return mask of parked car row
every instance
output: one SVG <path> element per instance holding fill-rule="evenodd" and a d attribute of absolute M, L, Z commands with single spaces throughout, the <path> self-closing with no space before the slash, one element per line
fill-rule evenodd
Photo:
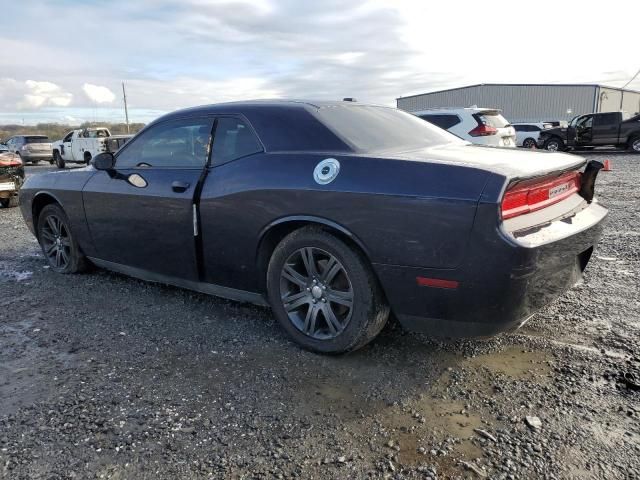
<path fill-rule="evenodd" d="M 566 151 L 574 149 L 589 149 L 602 146 L 608 146 L 640 153 L 640 115 L 631 116 L 624 112 L 591 113 L 574 117 L 568 124 L 561 121 L 509 123 L 498 109 L 481 108 L 475 107 L 465 108 L 439 108 L 413 112 L 413 114 L 472 143 L 498 147 L 509 147 L 538 148 L 553 151 Z"/>

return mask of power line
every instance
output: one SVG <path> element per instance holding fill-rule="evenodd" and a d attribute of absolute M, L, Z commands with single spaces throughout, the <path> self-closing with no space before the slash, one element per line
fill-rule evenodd
<path fill-rule="evenodd" d="M 635 79 L 640 73 L 640 68 L 634 75 L 625 85 L 621 87 L 623 89 L 627 87 L 631 82 L 635 80 Z"/>

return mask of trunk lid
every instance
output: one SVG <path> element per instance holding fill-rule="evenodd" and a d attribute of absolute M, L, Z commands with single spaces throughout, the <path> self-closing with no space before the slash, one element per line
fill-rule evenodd
<path fill-rule="evenodd" d="M 475 168 L 504 176 L 511 181 L 542 176 L 557 172 L 580 169 L 587 163 L 583 157 L 561 153 L 500 148 L 456 142 L 412 151 L 387 153 L 385 157 L 411 161 L 443 163 Z"/>

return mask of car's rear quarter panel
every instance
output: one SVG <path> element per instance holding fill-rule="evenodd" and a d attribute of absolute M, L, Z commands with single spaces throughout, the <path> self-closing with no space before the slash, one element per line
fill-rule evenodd
<path fill-rule="evenodd" d="M 259 240 L 270 225 L 279 221 L 301 216 L 327 220 L 340 226 L 354 237 L 374 264 L 415 266 L 442 269 L 456 268 L 463 260 L 478 201 L 488 174 L 478 169 L 426 162 L 382 159 L 354 156 L 273 153 L 255 155 L 212 169 L 203 188 L 200 211 L 204 246 L 204 262 L 208 281 L 248 290 L 259 290 L 261 283 L 254 270 Z M 313 171 L 318 162 L 327 157 L 337 158 L 341 164 L 339 176 L 329 185 L 319 185 L 314 181 Z"/>

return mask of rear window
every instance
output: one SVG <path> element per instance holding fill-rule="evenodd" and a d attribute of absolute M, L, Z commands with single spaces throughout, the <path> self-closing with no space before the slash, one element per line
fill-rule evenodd
<path fill-rule="evenodd" d="M 481 112 L 473 115 L 476 120 L 481 124 L 489 126 L 496 128 L 503 128 L 509 125 L 509 123 L 500 113 L 496 112 Z"/>
<path fill-rule="evenodd" d="M 363 105 L 359 106 L 351 105 L 347 106 L 337 105 L 319 108 L 314 114 L 323 124 L 357 151 L 375 151 L 420 148 L 435 145 L 460 141 L 457 137 L 411 114 L 392 108 Z"/>
<path fill-rule="evenodd" d="M 44 136 L 26 136 L 25 138 L 24 136 L 25 142 L 26 143 L 49 143 L 49 141 L 48 137 Z"/>

